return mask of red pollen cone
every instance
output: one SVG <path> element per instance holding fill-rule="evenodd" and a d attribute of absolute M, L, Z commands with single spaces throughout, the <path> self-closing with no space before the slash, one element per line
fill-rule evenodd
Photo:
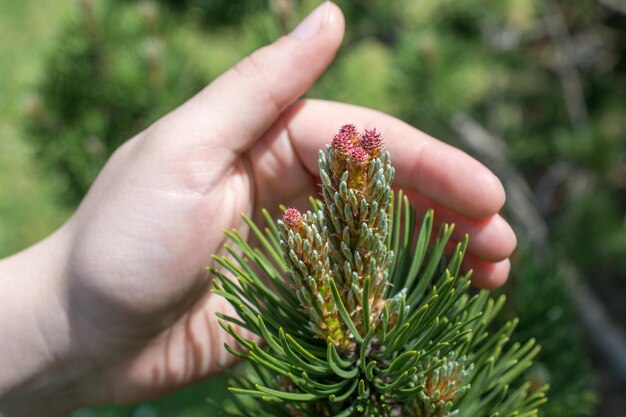
<path fill-rule="evenodd" d="M 297 209 L 293 208 L 288 208 L 283 215 L 282 219 L 286 226 L 290 229 L 298 229 L 302 224 L 302 215 Z"/>
<path fill-rule="evenodd" d="M 368 163 L 369 157 L 368 153 L 361 147 L 356 147 L 351 151 L 350 156 L 350 162 L 356 165 L 364 165 Z"/>
<path fill-rule="evenodd" d="M 377 157 L 380 153 L 382 148 L 383 143 L 381 134 L 374 129 L 370 130 L 366 130 L 361 139 L 360 143 L 363 148 L 373 157 Z"/>

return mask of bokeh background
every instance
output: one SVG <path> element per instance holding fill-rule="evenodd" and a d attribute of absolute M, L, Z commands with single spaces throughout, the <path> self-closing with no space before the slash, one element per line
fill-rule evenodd
<path fill-rule="evenodd" d="M 467 150 L 493 169 L 505 183 L 508 199 L 504 212 L 518 233 L 521 246 L 514 256 L 513 277 L 505 289 L 510 301 L 504 315 L 521 317 L 517 338 L 537 337 L 544 349 L 526 379 L 551 384 L 550 403 L 542 409 L 543 417 L 626 416 L 626 86 L 626 1 L 614 0 L 336 0 L 347 16 L 347 35 L 337 59 L 307 96 L 350 102 L 388 112 L 441 139 Z M 49 234 L 69 216 L 112 151 L 125 140 L 180 103 L 247 54 L 291 29 L 320 0 L 45 0 L 0 0 L 0 257 L 13 253 Z M 210 402 L 227 399 L 225 378 L 216 378 L 149 403 L 78 410 L 71 417 L 189 417 L 214 415 Z"/>

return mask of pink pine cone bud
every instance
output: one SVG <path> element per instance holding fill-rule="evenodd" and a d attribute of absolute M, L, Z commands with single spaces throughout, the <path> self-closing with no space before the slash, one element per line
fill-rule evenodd
<path fill-rule="evenodd" d="M 343 135 L 345 135 L 351 141 L 353 146 L 358 146 L 359 144 L 359 140 L 360 134 L 358 130 L 354 124 L 346 124 L 342 126 L 341 127 L 338 134 Z"/>
<path fill-rule="evenodd" d="M 349 159 L 350 157 L 350 162 L 354 164 L 355 165 L 363 165 L 367 164 L 369 160 L 369 156 L 367 152 L 361 147 L 356 147 L 350 152 Z"/>
<path fill-rule="evenodd" d="M 354 137 L 354 135 L 358 136 L 359 132 L 354 124 L 346 124 L 340 127 L 339 133 L 344 133 Z"/>
<path fill-rule="evenodd" d="M 340 132 L 333 137 L 332 144 L 332 149 L 339 154 L 344 156 L 348 156 L 354 147 L 352 140 L 349 135 L 345 132 Z"/>
<path fill-rule="evenodd" d="M 361 147 L 365 149 L 373 158 L 378 157 L 381 151 L 383 143 L 381 134 L 374 129 L 370 130 L 366 130 L 361 139 L 360 143 Z"/>
<path fill-rule="evenodd" d="M 282 219 L 286 226 L 290 229 L 298 229 L 301 227 L 303 219 L 301 213 L 297 209 L 293 208 L 288 208 L 283 215 Z"/>

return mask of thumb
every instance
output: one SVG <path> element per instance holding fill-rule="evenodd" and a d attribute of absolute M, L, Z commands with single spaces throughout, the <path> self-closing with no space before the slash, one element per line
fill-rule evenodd
<path fill-rule="evenodd" d="M 222 137 L 225 143 L 211 144 L 237 153 L 246 149 L 275 121 L 283 110 L 306 92 L 332 61 L 342 41 L 344 30 L 343 14 L 335 4 L 327 1 L 316 8 L 289 34 L 282 37 L 275 42 L 254 52 L 221 76 L 190 100 L 170 115 L 181 123 L 175 123 L 184 130 L 185 141 L 196 139 L 204 141 Z M 207 132 L 211 132 L 211 137 L 207 137 Z"/>

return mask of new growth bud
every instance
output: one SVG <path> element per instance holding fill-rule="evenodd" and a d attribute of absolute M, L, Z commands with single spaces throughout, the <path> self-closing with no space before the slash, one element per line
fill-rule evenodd
<path fill-rule="evenodd" d="M 363 189 L 366 182 L 366 168 L 370 159 L 368 153 L 361 147 L 354 147 L 350 153 L 348 166 L 349 170 L 349 174 L 348 187 L 355 189 Z"/>
<path fill-rule="evenodd" d="M 393 174 L 388 155 L 383 151 L 381 135 L 374 129 L 361 134 L 353 124 L 346 124 L 340 128 L 329 147 L 328 158 L 322 153 L 319 160 L 324 200 L 324 224 L 329 232 L 330 258 L 333 279 L 346 310 L 350 312 L 354 328 L 345 327 L 346 333 L 367 333 L 369 326 L 378 326 L 384 319 L 388 325 L 396 320 L 403 305 L 402 300 L 384 299 L 388 288 L 387 271 L 393 258 L 393 252 L 384 244 L 388 234 L 388 215 L 386 211 L 390 199 Z M 335 344 L 340 351 L 352 345 Z M 369 282 L 365 291 L 365 281 Z"/>
<path fill-rule="evenodd" d="M 302 215 L 297 209 L 293 208 L 288 208 L 283 215 L 282 219 L 288 229 L 295 230 L 299 229 L 302 225 Z"/>
<path fill-rule="evenodd" d="M 336 134 L 333 138 L 332 143 L 332 148 L 336 154 L 340 155 L 347 158 L 354 147 L 352 140 L 349 135 L 345 132 L 340 132 Z"/>
<path fill-rule="evenodd" d="M 321 213 L 308 211 L 303 214 L 294 208 L 287 208 L 278 224 L 280 231 L 280 245 L 283 252 L 283 259 L 290 270 L 290 274 L 292 287 L 301 306 L 301 311 L 309 317 L 309 327 L 317 337 L 323 340 L 329 338 L 338 346 L 347 347 L 350 341 L 345 335 L 344 327 L 340 320 L 338 311 L 332 300 L 332 296 L 328 285 L 330 274 L 328 232 L 320 217 Z"/>
<path fill-rule="evenodd" d="M 453 409 L 456 400 L 470 388 L 469 380 L 474 368 L 472 364 L 466 366 L 466 356 L 457 357 L 453 351 L 446 356 L 439 358 L 435 357 L 426 359 L 418 368 L 420 369 L 418 380 L 423 389 L 417 396 L 413 411 L 417 417 L 449 417 L 457 414 L 458 410 Z"/>
<path fill-rule="evenodd" d="M 352 142 L 353 146 L 355 146 L 359 144 L 359 133 L 355 125 L 353 124 L 345 124 L 347 125 L 343 125 L 340 129 L 338 133 L 346 135 Z"/>
<path fill-rule="evenodd" d="M 333 158 L 332 159 L 332 171 L 336 176 L 340 177 L 347 167 L 347 163 L 354 148 L 358 146 L 360 141 L 359 136 L 359 132 L 353 124 L 347 124 L 342 126 L 332 140 L 331 146 Z"/>
<path fill-rule="evenodd" d="M 349 187 L 362 192 L 365 191 L 364 186 L 369 182 L 368 175 L 373 174 L 368 166 L 381 156 L 383 149 L 383 144 L 382 135 L 376 129 L 366 130 L 362 135 L 353 124 L 345 124 L 339 130 L 332 140 L 330 158 L 330 165 L 333 179 L 340 179 L 347 170 L 349 178 L 348 183 Z"/>
<path fill-rule="evenodd" d="M 373 158 L 375 158 L 379 156 L 381 152 L 383 143 L 381 134 L 374 129 L 370 130 L 366 130 L 361 139 L 360 144 L 361 147 L 366 150 L 369 155 Z"/>
<path fill-rule="evenodd" d="M 349 157 L 350 161 L 353 165 L 360 166 L 362 166 L 368 163 L 369 159 L 369 156 L 367 152 L 361 147 L 356 147 L 351 150 Z"/>

